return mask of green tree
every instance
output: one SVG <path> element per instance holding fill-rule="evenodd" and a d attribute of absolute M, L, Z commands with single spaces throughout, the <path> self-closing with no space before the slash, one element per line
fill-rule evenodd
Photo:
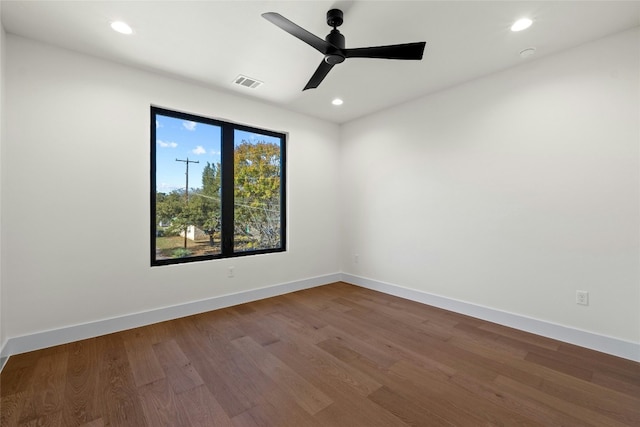
<path fill-rule="evenodd" d="M 235 147 L 234 156 L 234 162 L 235 234 L 249 239 L 253 248 L 257 249 L 277 247 L 280 243 L 280 183 L 281 169 L 280 148 L 278 144 L 262 142 L 252 143 L 243 141 Z"/>
<path fill-rule="evenodd" d="M 203 194 L 214 197 L 218 197 L 218 200 L 220 195 L 221 177 L 220 163 L 215 164 L 207 163 L 203 170 L 202 177 L 202 190 Z"/>
<path fill-rule="evenodd" d="M 167 194 L 165 193 L 156 193 L 156 225 L 158 228 L 165 227 L 166 234 L 173 235 L 178 235 L 180 231 L 184 229 L 184 221 L 179 220 L 184 216 L 185 202 L 184 190 L 176 190 Z"/>
<path fill-rule="evenodd" d="M 220 197 L 221 177 L 221 172 L 220 163 L 214 164 L 207 162 L 202 174 L 202 189 L 197 191 L 193 200 L 194 204 L 190 207 L 193 223 L 209 235 L 210 245 L 214 245 L 214 234 L 220 231 L 221 221 L 221 201 Z"/>

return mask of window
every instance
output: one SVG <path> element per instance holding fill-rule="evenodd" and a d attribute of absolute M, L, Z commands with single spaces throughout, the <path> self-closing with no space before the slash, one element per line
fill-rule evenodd
<path fill-rule="evenodd" d="M 162 265 L 282 251 L 286 250 L 285 239 L 285 148 L 286 141 L 285 134 L 159 108 L 151 106 L 151 266 Z"/>

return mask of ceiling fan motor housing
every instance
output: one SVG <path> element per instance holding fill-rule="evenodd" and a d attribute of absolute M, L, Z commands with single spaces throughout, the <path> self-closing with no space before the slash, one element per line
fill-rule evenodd
<path fill-rule="evenodd" d="M 332 9 L 327 12 L 327 24 L 335 29 L 337 27 L 343 24 L 343 13 L 341 10 L 337 9 Z"/>
<path fill-rule="evenodd" d="M 325 56 L 325 62 L 333 65 L 338 64 L 344 62 L 345 57 L 341 50 L 345 48 L 345 38 L 338 30 L 334 28 L 326 37 L 325 39 L 331 46 L 328 50 Z"/>

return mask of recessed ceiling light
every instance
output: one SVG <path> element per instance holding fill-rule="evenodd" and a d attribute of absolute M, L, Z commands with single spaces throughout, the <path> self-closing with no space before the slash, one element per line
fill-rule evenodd
<path fill-rule="evenodd" d="M 332 104 L 336 106 L 342 105 L 343 104 L 343 100 L 339 98 L 336 98 L 332 100 Z"/>
<path fill-rule="evenodd" d="M 511 31 L 516 32 L 521 31 L 528 28 L 532 25 L 533 21 L 531 19 L 527 18 L 522 18 L 514 22 L 514 23 L 511 27 Z"/>
<path fill-rule="evenodd" d="M 122 34 L 129 35 L 133 33 L 132 29 L 129 25 L 122 21 L 116 21 L 111 23 L 111 27 L 113 30 Z"/>

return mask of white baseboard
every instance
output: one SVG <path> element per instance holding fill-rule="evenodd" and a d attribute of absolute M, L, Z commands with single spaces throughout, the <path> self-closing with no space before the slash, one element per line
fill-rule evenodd
<path fill-rule="evenodd" d="M 45 331 L 23 336 L 9 338 L 0 352 L 0 361 L 3 365 L 7 358 L 13 355 L 116 332 L 223 308 L 293 292 L 336 282 L 341 280 L 341 273 L 336 273 L 245 291 L 221 296 L 133 314 Z"/>
<path fill-rule="evenodd" d="M 144 312 L 46 331 L 8 339 L 0 352 L 0 371 L 9 357 L 13 355 L 156 323 L 271 297 L 341 281 L 418 302 L 474 317 L 565 342 L 635 361 L 640 362 L 640 344 L 597 334 L 549 322 L 449 298 L 345 273 L 336 273 L 277 285 L 166 307 Z"/>
<path fill-rule="evenodd" d="M 570 327 L 495 309 L 399 286 L 349 274 L 343 272 L 341 280 L 351 284 L 444 309 L 532 333 L 616 356 L 634 361 L 640 362 L 640 343 L 631 342 Z"/>

